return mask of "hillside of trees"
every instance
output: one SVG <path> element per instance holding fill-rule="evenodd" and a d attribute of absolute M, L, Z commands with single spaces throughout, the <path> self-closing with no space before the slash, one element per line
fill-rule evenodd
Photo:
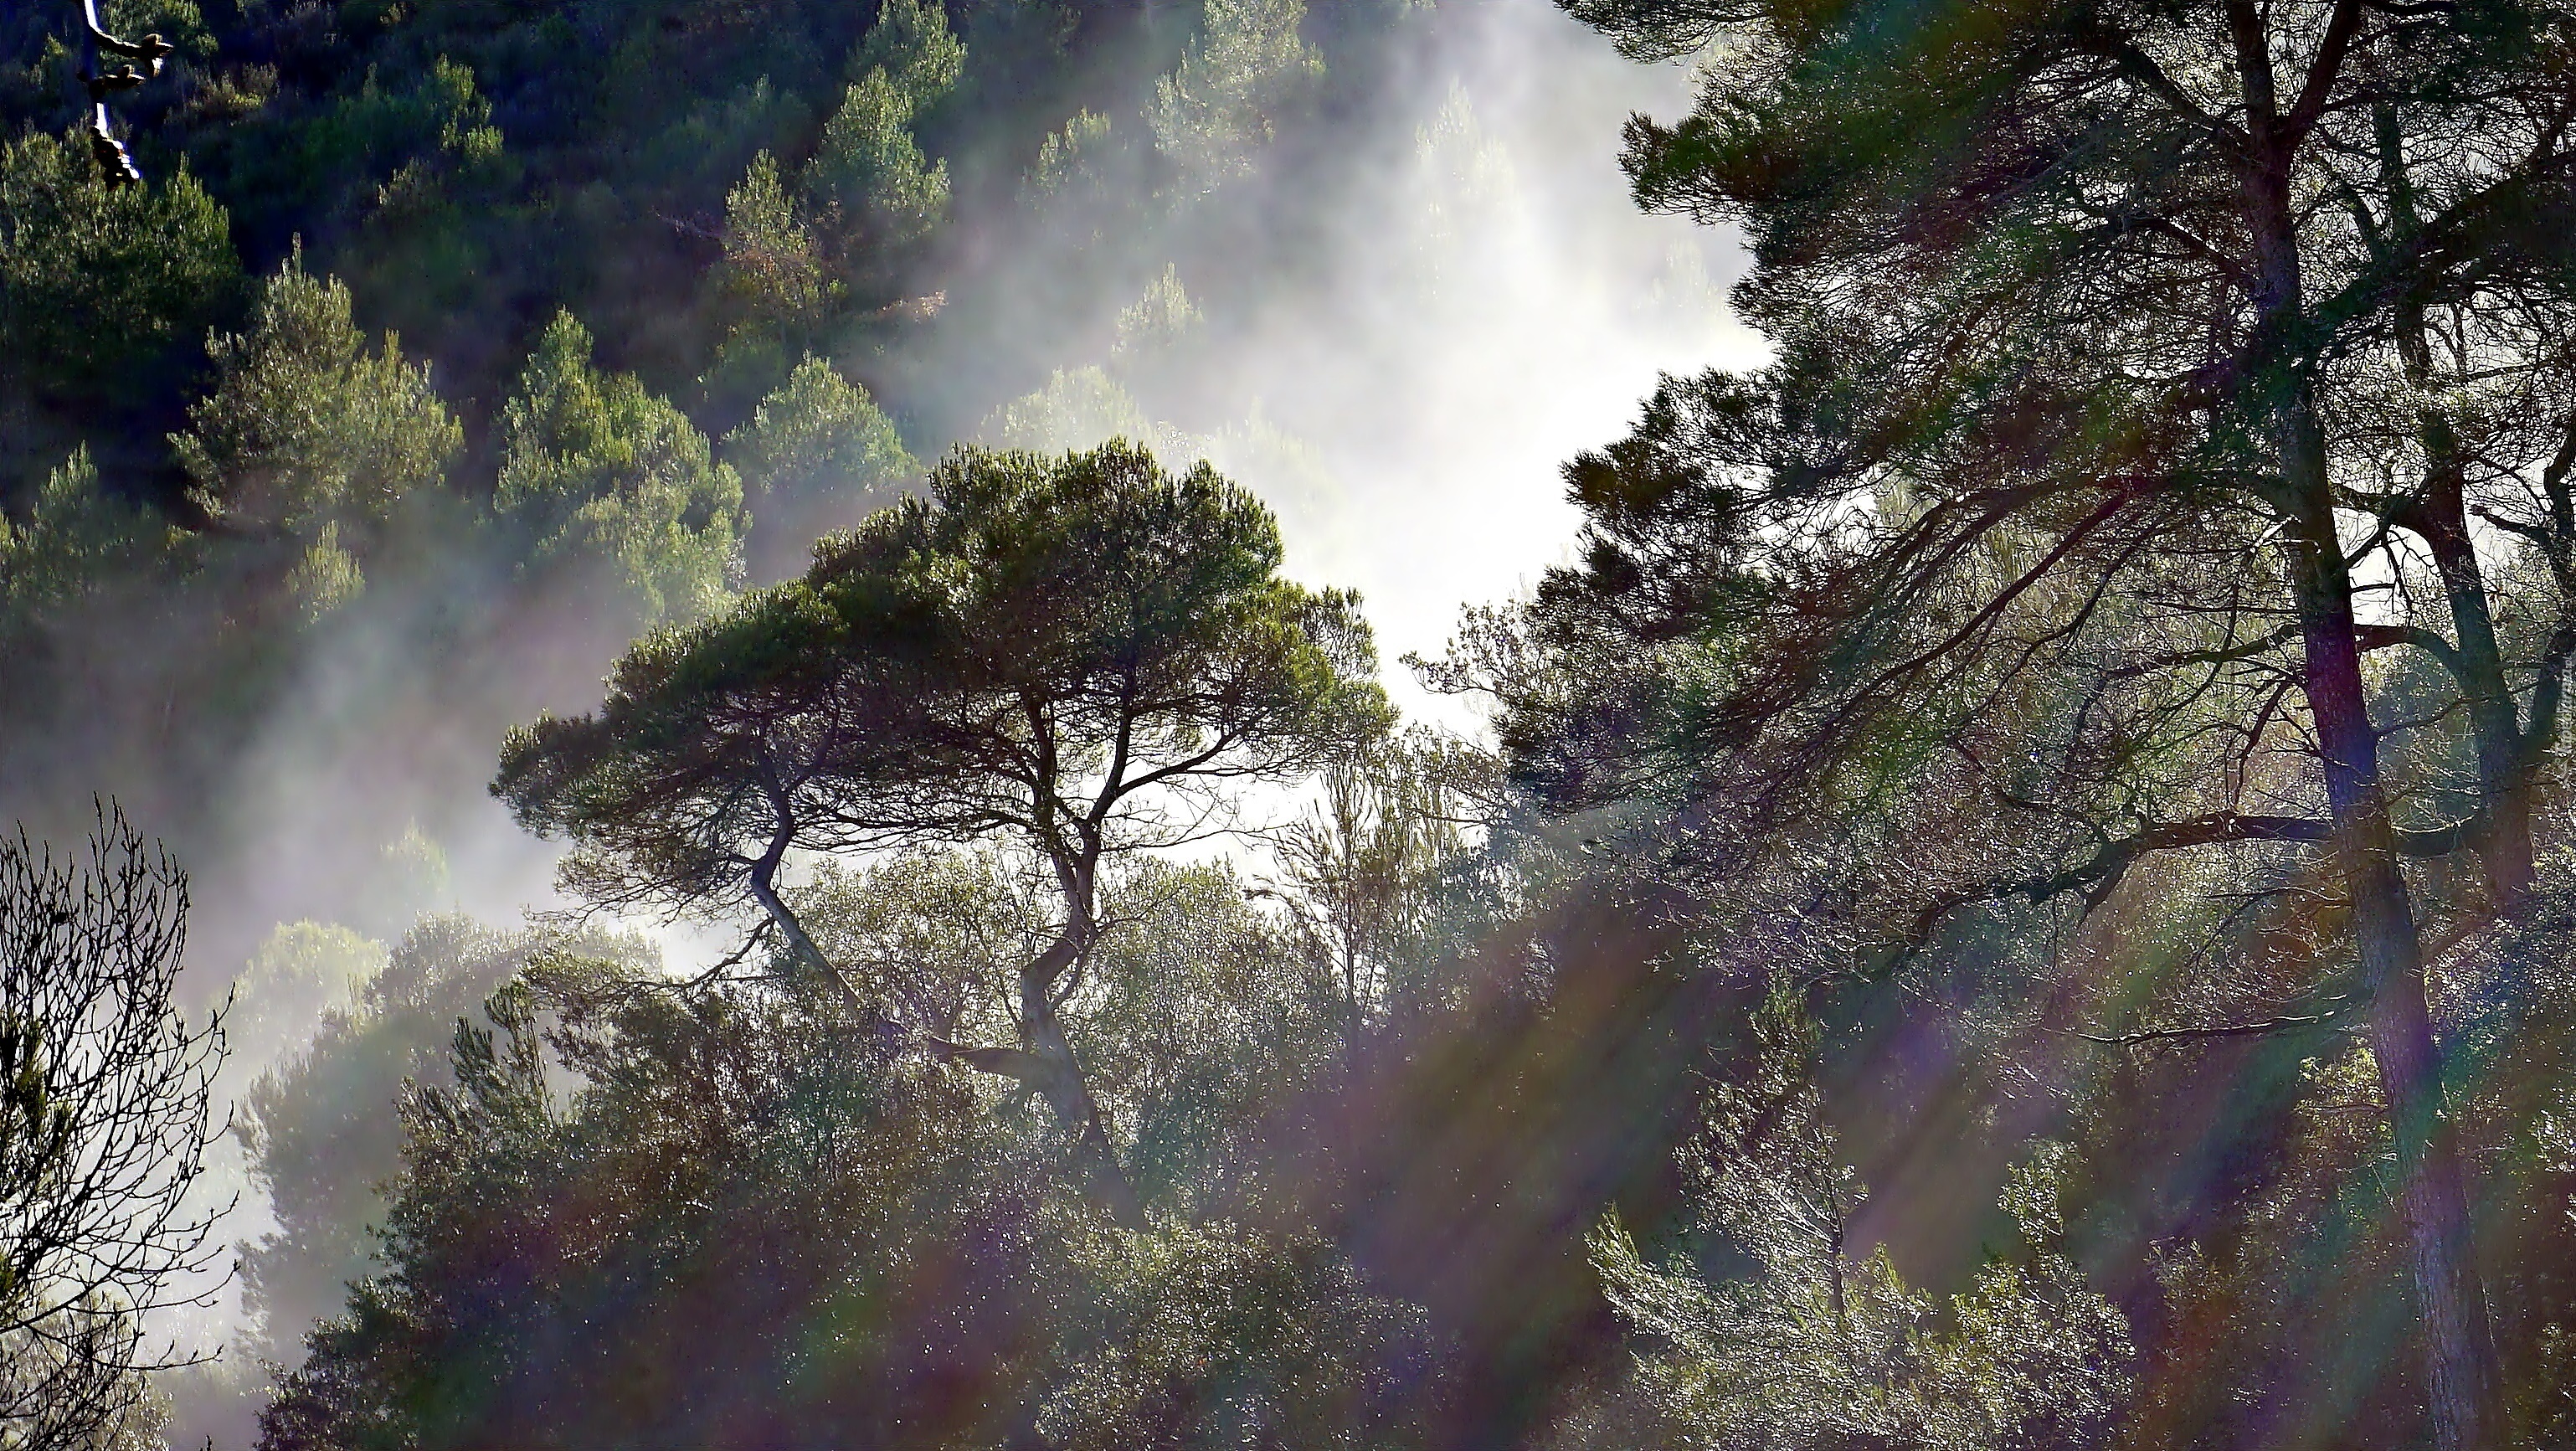
<path fill-rule="evenodd" d="M 1559 0 L 1570 22 L 1684 99 L 1570 143 L 1619 160 L 1636 206 L 1737 249 L 1728 313 L 1761 347 L 1678 370 L 1557 472 L 1576 521 L 1552 569 L 1461 614 L 1445 650 L 1395 655 L 1361 595 L 1289 548 L 1313 521 L 1385 531 L 1405 475 L 1333 480 L 1314 441 L 1236 402 L 1262 309 L 1317 296 L 1329 253 L 1453 325 L 1492 305 L 1509 165 L 1439 65 L 1502 0 L 550 0 L 101 0 L 0 5 L 0 815 L 0 1260 L 0 1449 L 406 1451 L 566 1447 L 1706 1451 L 2537 1451 L 2576 1446 L 2576 801 L 2561 774 L 2576 600 L 2576 7 L 2534 0 Z M 465 912 L 448 846 L 481 819 L 477 869 L 552 893 L 516 915 Z M 1426 422 L 1469 451 L 1502 397 Z M 1688 313 L 1708 279 L 1672 261 L 1655 306 Z M 1524 102 L 1574 74 L 1573 50 L 1529 62 Z"/>

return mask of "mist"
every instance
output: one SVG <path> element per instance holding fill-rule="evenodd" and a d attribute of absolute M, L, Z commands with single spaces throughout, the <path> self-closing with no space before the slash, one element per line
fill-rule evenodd
<path fill-rule="evenodd" d="M 1474 715 L 1419 689 L 1400 657 L 1440 653 L 1464 607 L 1508 600 L 1564 556 L 1574 530 L 1557 463 L 1617 433 L 1660 373 L 1755 360 L 1760 343 L 1727 316 L 1723 295 L 1739 261 L 1732 242 L 1682 219 L 1640 215 L 1617 165 L 1617 128 L 1632 112 L 1670 113 L 1685 101 L 1686 72 L 1625 62 L 1599 37 L 1537 0 L 1490 0 L 1430 12 L 1397 31 L 1392 82 L 1324 174 L 1276 189 L 1258 168 L 1201 203 L 1213 220 L 1099 242 L 1090 261 L 1100 274 L 1153 280 L 1169 267 L 1201 315 L 1185 332 L 1118 350 L 1114 319 L 1136 296 L 1095 296 L 1049 316 L 1029 312 L 1039 276 L 1062 267 L 1043 231 L 980 263 L 981 292 L 893 347 L 884 397 L 924 460 L 965 439 L 1063 450 L 1138 429 L 1175 465 L 1205 455 L 1280 515 L 1291 574 L 1308 583 L 1358 588 L 1378 637 L 1385 681 L 1408 713 L 1467 730 Z M 553 848 L 517 829 L 484 791 L 501 731 L 542 711 L 577 713 L 597 703 L 600 675 L 633 630 L 616 601 L 560 590 L 448 647 L 467 669 L 423 675 L 416 654 L 446 598 L 501 588 L 466 560 L 322 629 L 210 815 L 216 836 L 190 855 L 200 899 L 192 940 L 206 967 L 241 960 L 277 922 L 348 919 L 381 934 L 426 906 L 502 919 L 553 906 Z M 1227 248 L 1236 226 L 1322 197 L 1330 211 L 1300 221 L 1324 245 L 1245 277 Z M 1104 370 L 1136 410 L 1025 406 L 1085 370 Z M 390 884 L 386 857 L 416 828 L 445 859 L 435 885 Z M 1014 429 L 1001 419 L 1016 404 L 1040 421 Z"/>
<path fill-rule="evenodd" d="M 1081 242 L 1079 283 L 1067 285 L 1062 207 L 972 207 L 944 247 L 942 306 L 859 365 L 924 461 L 965 440 L 1057 451 L 1138 435 L 1175 468 L 1202 456 L 1261 496 L 1280 517 L 1292 577 L 1362 592 L 1391 693 L 1407 717 L 1473 735 L 1483 724 L 1474 706 L 1422 691 L 1402 657 L 1440 654 L 1463 607 L 1513 598 L 1563 555 L 1575 528 L 1556 464 L 1619 431 L 1658 374 L 1753 358 L 1758 346 L 1725 311 L 1738 253 L 1710 230 L 1636 211 L 1617 163 L 1617 129 L 1631 112 L 1669 113 L 1687 102 L 1685 71 L 1632 64 L 1542 0 L 1479 0 L 1413 10 L 1385 29 L 1384 53 L 1349 58 L 1375 78 L 1341 113 L 1286 130 L 1200 194 L 1130 209 Z M 309 630 L 247 732 L 200 775 L 166 745 L 190 725 L 56 715 L 57 733 L 12 748 L 0 811 L 56 833 L 77 824 L 90 791 L 120 799 L 180 852 L 196 884 L 188 972 L 202 1009 L 255 962 L 318 951 L 361 982 L 420 913 L 459 912 L 498 925 L 571 908 L 552 880 L 559 847 L 520 830 L 485 792 L 503 731 L 540 713 L 576 714 L 597 704 L 601 675 L 638 627 L 630 608 L 594 581 L 530 589 L 471 551 L 428 555 Z M 325 1009 L 347 1007 L 352 986 L 324 984 L 287 1013 L 235 1018 L 228 1095 L 296 1057 Z M 276 1226 L 235 1145 L 217 1165 L 210 1194 L 239 1196 L 223 1237 L 252 1242 Z M 200 1350 L 224 1348 L 244 1327 L 240 1286 L 209 1287 L 209 1307 L 158 1329 Z M 798 538 L 884 500 L 844 497 L 765 521 L 773 559 L 802 553 Z M 721 925 L 639 922 L 674 966 L 705 962 L 733 945 Z M 155 693 L 153 668 L 139 661 L 90 676 L 91 709 L 130 716 Z M 189 1406 L 192 1382 L 177 1382 L 181 1431 L 242 1437 L 241 1410 Z M 476 598 L 509 602 L 499 613 L 457 607 Z"/>
<path fill-rule="evenodd" d="M 1591 0 L 56 0 L 0 7 L 0 823 L 2 1223 L 93 1226 L 0 1235 L 0 1441 L 91 1447 L 926 1447 L 1625 1451 L 1644 1446 L 2501 1448 L 2575 1439 L 2576 807 L 2561 761 L 2576 645 L 2575 5 L 1919 8 Z"/>
<path fill-rule="evenodd" d="M 1334 210 L 1309 224 L 1331 244 L 1284 277 L 1234 277 L 1223 249 L 1163 231 L 1135 246 L 1107 238 L 1105 272 L 1150 278 L 1171 266 L 1204 318 L 1117 375 L 1139 412 L 1130 417 L 1060 412 L 1035 429 L 995 426 L 1025 381 L 1116 365 L 1114 335 L 1099 324 L 1133 297 L 1097 298 L 1085 314 L 1032 319 L 1008 301 L 955 311 L 1008 314 L 1007 332 L 974 331 L 974 317 L 906 339 L 888 367 L 905 385 L 890 397 L 923 459 L 961 438 L 1061 449 L 1098 443 L 1141 420 L 1171 463 L 1206 455 L 1280 514 L 1293 576 L 1361 590 L 1392 690 L 1408 713 L 1469 730 L 1475 716 L 1419 689 L 1400 657 L 1441 652 L 1463 607 L 1508 600 L 1563 557 L 1574 528 L 1556 463 L 1615 434 L 1660 373 L 1753 359 L 1759 343 L 1727 317 L 1722 294 L 1737 261 L 1732 244 L 1681 219 L 1639 215 L 1616 163 L 1616 128 L 1631 112 L 1671 112 L 1685 97 L 1681 71 L 1621 61 L 1602 40 L 1537 0 L 1493 0 L 1428 15 L 1402 38 L 1401 83 L 1323 184 Z M 495 586 L 449 573 L 322 631 L 211 815 L 219 835 L 189 857 L 200 887 L 192 940 L 201 972 L 242 960 L 278 922 L 346 920 L 381 935 L 427 907 L 498 919 L 565 905 L 552 890 L 553 847 L 518 829 L 484 791 L 501 731 L 542 711 L 577 713 L 597 703 L 600 674 L 631 631 L 615 602 L 552 596 L 464 643 L 468 672 L 423 675 L 410 655 L 441 596 Z M 434 883 L 394 883 L 388 858 L 415 829 L 444 859 Z M 1036 246 L 989 267 L 1004 299 L 1029 295 L 1023 276 L 1058 265 Z M 1257 172 L 1214 200 L 1255 217 L 1280 202 Z"/>

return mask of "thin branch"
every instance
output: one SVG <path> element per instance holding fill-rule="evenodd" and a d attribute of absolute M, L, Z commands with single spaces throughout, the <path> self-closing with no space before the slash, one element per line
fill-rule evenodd
<path fill-rule="evenodd" d="M 2102 1045 L 2128 1047 L 2163 1042 L 2226 1039 L 2278 1035 L 2319 1027 L 2335 1021 L 2339 1013 L 2327 1013 L 2287 1016 L 2245 1023 L 2214 1025 L 2196 1025 L 2146 1029 L 2114 1034 L 2083 1030 L 2051 1027 L 2048 1031 Z"/>

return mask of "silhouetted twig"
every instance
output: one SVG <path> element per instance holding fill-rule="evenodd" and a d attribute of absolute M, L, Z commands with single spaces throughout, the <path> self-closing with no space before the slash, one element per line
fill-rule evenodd
<path fill-rule="evenodd" d="M 112 186 L 139 183 L 143 177 L 127 148 L 111 129 L 108 97 L 132 90 L 158 76 L 174 47 L 158 33 L 147 33 L 139 40 L 128 41 L 105 30 L 95 0 L 83 0 L 87 54 L 80 76 L 90 102 L 89 134 L 92 150 Z M 107 63 L 112 56 L 118 63 L 111 69 Z"/>

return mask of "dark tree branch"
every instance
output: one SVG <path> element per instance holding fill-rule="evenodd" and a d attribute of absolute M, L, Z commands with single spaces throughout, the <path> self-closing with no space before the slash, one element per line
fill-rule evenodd
<path fill-rule="evenodd" d="M 2313 1029 L 2335 1021 L 2339 1014 L 2331 1013 L 2286 1016 L 2237 1024 L 2183 1026 L 2134 1030 L 2126 1033 L 2106 1033 L 2077 1029 L 2054 1028 L 2049 1031 L 2108 1046 L 2132 1047 L 2155 1043 L 2271 1036 Z"/>
<path fill-rule="evenodd" d="M 211 1083 L 224 1053 L 222 1009 L 193 1027 L 174 1004 L 189 905 L 186 877 L 167 855 L 147 846 L 118 811 L 102 802 L 87 853 L 58 857 L 23 834 L 0 842 L 0 1226 L 0 1445 L 83 1446 L 144 1393 L 143 1373 L 193 1362 L 192 1356 L 153 1353 L 143 1344 L 142 1317 L 158 1309 L 205 1304 L 220 1286 L 181 1286 L 213 1266 L 213 1224 L 231 1206 L 198 1204 L 191 1192 L 215 1135 Z"/>
<path fill-rule="evenodd" d="M 1921 950 L 1948 915 L 1969 905 L 2019 896 L 2037 905 L 2073 891 L 2099 901 L 2141 857 L 2157 852 L 2249 841 L 2272 841 L 2322 845 L 2332 840 L 2331 823 L 2317 819 L 2215 812 L 2201 817 L 2147 826 L 2134 835 L 2106 844 L 2082 862 L 2058 872 L 1997 879 L 1939 894 L 1916 913 L 1898 939 L 1906 952 Z M 2477 835 L 2482 819 L 2474 817 L 2440 827 L 2396 832 L 2399 852 L 2422 859 L 2459 852 Z"/>

